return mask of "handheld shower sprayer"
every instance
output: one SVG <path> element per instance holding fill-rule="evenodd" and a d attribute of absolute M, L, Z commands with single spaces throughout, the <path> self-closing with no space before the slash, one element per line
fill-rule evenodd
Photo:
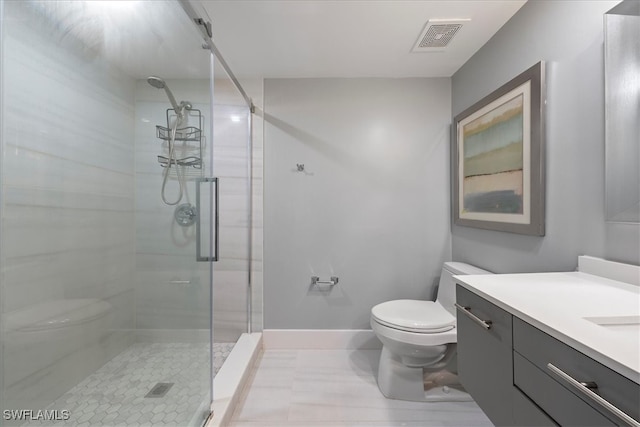
<path fill-rule="evenodd" d="M 175 98 L 165 82 L 162 78 L 155 76 L 149 76 L 146 81 L 152 86 L 158 89 L 164 89 L 165 92 L 177 116 L 175 121 L 170 127 L 168 143 L 169 154 L 167 164 L 163 176 L 163 181 L 161 191 L 161 197 L 164 203 L 168 205 L 177 205 L 181 200 L 185 190 L 184 175 L 177 163 L 177 157 L 175 153 L 175 146 L 176 134 L 178 127 L 184 124 L 187 118 L 185 111 L 192 109 L 192 104 L 187 101 L 182 101 L 178 104 Z M 177 200 L 174 202 L 167 201 L 165 194 L 165 189 L 169 174 L 172 164 L 176 164 L 176 173 L 179 185 L 179 192 Z"/>
<path fill-rule="evenodd" d="M 192 104 L 187 101 L 182 101 L 178 104 L 176 100 L 165 81 L 161 78 L 156 76 L 149 76 L 146 81 L 152 86 L 158 89 L 164 89 L 165 92 L 170 102 L 178 117 L 178 122 L 183 122 L 185 118 L 185 110 L 189 110 L 192 108 Z"/>

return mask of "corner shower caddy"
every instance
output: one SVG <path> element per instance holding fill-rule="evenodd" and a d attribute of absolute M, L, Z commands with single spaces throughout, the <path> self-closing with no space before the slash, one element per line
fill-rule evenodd
<path fill-rule="evenodd" d="M 201 111 L 197 109 L 190 109 L 185 111 L 189 115 L 189 120 L 197 120 L 198 126 L 189 126 L 176 129 L 174 143 L 179 141 L 186 142 L 197 142 L 198 146 L 198 155 L 185 157 L 180 159 L 169 159 L 168 157 L 160 155 L 157 156 L 158 161 L 162 167 L 167 167 L 170 161 L 171 165 L 186 166 L 190 166 L 198 169 L 202 169 L 202 163 L 203 141 L 202 132 L 204 121 Z M 166 114 L 167 126 L 156 125 L 156 137 L 164 141 L 169 141 L 171 137 L 171 120 L 177 120 L 177 115 L 174 109 L 167 109 Z"/>

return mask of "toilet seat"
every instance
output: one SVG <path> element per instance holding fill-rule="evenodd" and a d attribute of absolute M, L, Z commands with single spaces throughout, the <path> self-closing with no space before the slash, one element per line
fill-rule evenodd
<path fill-rule="evenodd" d="M 440 303 L 432 301 L 412 300 L 394 300 L 379 304 L 372 308 L 371 312 L 372 318 L 376 322 L 384 326 L 402 331 L 415 333 L 428 334 L 442 333 L 454 329 L 456 324 L 456 318 L 445 309 Z"/>
<path fill-rule="evenodd" d="M 457 342 L 457 330 L 455 327 L 445 332 L 433 333 L 425 333 L 411 332 L 387 326 L 380 323 L 371 316 L 370 323 L 371 327 L 378 337 L 384 345 L 386 338 L 397 342 L 421 346 L 435 346 L 447 344 L 452 344 Z"/>

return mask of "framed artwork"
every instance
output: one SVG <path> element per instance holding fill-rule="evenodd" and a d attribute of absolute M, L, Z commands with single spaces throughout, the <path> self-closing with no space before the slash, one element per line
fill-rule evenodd
<path fill-rule="evenodd" d="M 452 200 L 453 222 L 457 225 L 531 235 L 543 236 L 545 232 L 544 216 L 545 185 L 544 156 L 545 65 L 541 61 L 455 117 L 452 128 Z"/>

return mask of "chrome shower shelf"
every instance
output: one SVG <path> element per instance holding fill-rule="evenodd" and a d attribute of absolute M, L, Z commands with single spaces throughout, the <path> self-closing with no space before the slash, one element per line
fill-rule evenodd
<path fill-rule="evenodd" d="M 156 135 L 160 140 L 169 142 L 166 147 L 170 153 L 176 142 L 190 142 L 187 144 L 181 144 L 179 148 L 181 155 L 188 157 L 178 158 L 174 155 L 171 159 L 167 156 L 159 155 L 157 157 L 161 166 L 166 168 L 174 165 L 202 169 L 203 161 L 203 143 L 204 137 L 202 131 L 204 127 L 204 118 L 201 111 L 197 109 L 190 108 L 183 112 L 187 115 L 186 119 L 198 126 L 191 126 L 175 129 L 175 135 L 172 135 L 171 123 L 175 124 L 178 118 L 174 109 L 167 109 L 166 114 L 167 126 L 156 125 Z M 187 154 L 195 154 L 190 156 Z"/>
<path fill-rule="evenodd" d="M 201 138 L 201 130 L 196 127 L 186 127 L 184 128 L 180 128 L 176 130 L 175 141 L 193 141 L 200 142 Z M 163 126 L 157 125 L 156 128 L 156 134 L 157 138 L 167 141 L 171 138 L 171 129 Z"/>
<path fill-rule="evenodd" d="M 202 161 L 200 158 L 193 156 L 180 159 L 172 159 L 171 162 L 172 165 L 185 166 L 191 166 L 200 169 L 202 166 Z M 157 158 L 162 167 L 166 167 L 170 161 L 167 157 L 158 155 Z"/>

